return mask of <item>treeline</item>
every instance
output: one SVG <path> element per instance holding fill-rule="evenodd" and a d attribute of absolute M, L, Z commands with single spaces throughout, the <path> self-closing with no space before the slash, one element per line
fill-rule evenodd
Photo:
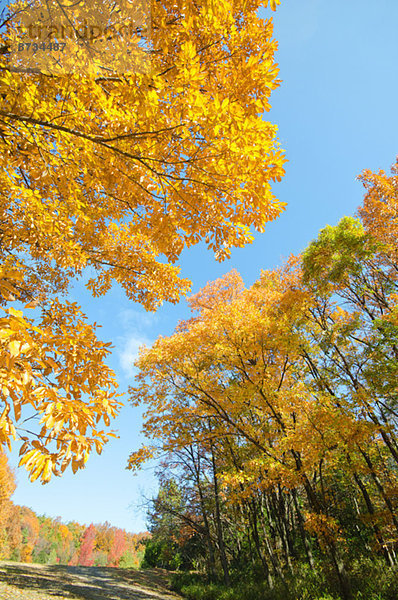
<path fill-rule="evenodd" d="M 14 476 L 8 465 L 7 456 L 0 452 L 0 559 L 31 563 L 118 567 L 125 568 L 138 568 L 144 553 L 144 546 L 148 533 L 133 534 L 112 526 L 108 523 L 97 525 L 92 524 L 87 527 L 76 522 L 62 523 L 60 519 L 37 515 L 32 509 L 16 505 L 9 499 L 15 489 Z"/>
<path fill-rule="evenodd" d="M 291 257 L 282 268 L 264 272 L 248 290 L 235 270 L 209 285 L 191 299 L 193 318 L 180 324 L 172 336 L 160 338 L 140 355 L 137 384 L 131 390 L 133 404 L 147 404 L 144 431 L 153 443 L 130 455 L 130 466 L 135 469 L 150 457 L 161 456 L 160 491 L 150 510 L 152 540 L 148 543 L 145 561 L 149 564 L 204 572 L 211 583 L 203 596 L 199 581 L 181 587 L 189 598 L 349 598 L 397 598 L 398 502 L 398 288 L 398 161 L 391 175 L 363 172 L 361 179 L 367 191 L 356 218 L 345 216 L 337 226 L 326 226 L 300 257 Z"/>

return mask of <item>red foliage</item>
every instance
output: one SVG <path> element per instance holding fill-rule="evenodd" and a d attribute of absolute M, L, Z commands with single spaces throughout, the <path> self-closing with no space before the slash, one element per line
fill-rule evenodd
<path fill-rule="evenodd" d="M 96 529 L 92 523 L 85 531 L 82 538 L 82 543 L 80 549 L 78 563 L 83 566 L 93 566 L 94 562 L 93 553 L 96 534 Z"/>
<path fill-rule="evenodd" d="M 125 532 L 120 529 L 116 529 L 114 537 L 112 546 L 108 555 L 108 566 L 116 567 L 119 565 L 119 561 L 122 556 L 127 549 L 128 546 Z"/>

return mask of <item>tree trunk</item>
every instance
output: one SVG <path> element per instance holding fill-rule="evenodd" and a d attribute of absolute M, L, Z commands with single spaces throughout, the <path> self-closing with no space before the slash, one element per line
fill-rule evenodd
<path fill-rule="evenodd" d="M 216 525 L 218 544 L 222 569 L 223 569 L 224 581 L 226 585 L 230 585 L 230 579 L 228 563 L 226 554 L 224 541 L 223 534 L 223 530 L 221 518 L 220 503 L 219 494 L 218 477 L 217 472 L 213 445 L 211 445 L 211 454 L 213 473 L 213 482 L 215 505 L 215 509 Z"/>
<path fill-rule="evenodd" d="M 305 530 L 304 523 L 304 519 L 300 508 L 298 504 L 296 491 L 294 488 L 291 492 L 297 517 L 300 534 L 304 547 L 307 559 L 311 569 L 314 570 L 314 563 L 312 551 L 310 542 L 308 534 Z"/>

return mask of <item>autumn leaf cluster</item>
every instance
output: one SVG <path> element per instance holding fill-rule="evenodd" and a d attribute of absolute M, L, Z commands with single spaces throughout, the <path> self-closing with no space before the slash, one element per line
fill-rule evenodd
<path fill-rule="evenodd" d="M 10 446 L 12 438 L 22 440 L 21 461 L 33 478 L 46 482 L 69 466 L 75 471 L 84 466 L 92 449 L 99 451 L 112 434 L 108 427 L 120 408 L 114 375 L 105 362 L 110 345 L 100 341 L 78 306 L 64 299 L 71 282 L 84 272 L 92 274 L 87 286 L 94 296 L 104 295 L 114 284 L 119 284 L 130 298 L 152 311 L 164 301 L 177 302 L 190 288 L 190 280 L 180 277 L 176 261 L 183 250 L 203 240 L 219 261 L 229 256 L 231 249 L 252 241 L 252 228 L 262 232 L 266 223 L 278 216 L 284 207 L 271 192 L 271 183 L 283 177 L 285 160 L 276 137 L 276 127 L 261 117 L 269 108 L 270 93 L 279 85 L 271 20 L 259 19 L 257 9 L 268 2 L 233 0 L 215 1 L 200 2 L 153 2 L 151 8 L 152 29 L 145 41 L 151 68 L 142 72 L 90 72 L 83 77 L 75 71 L 56 73 L 13 63 L 5 50 L 0 59 L 0 233 L 1 238 L 0 390 L 1 394 L 0 443 Z M 1 39 L 6 50 L 14 43 L 27 5 L 19 2 L 10 5 Z"/>

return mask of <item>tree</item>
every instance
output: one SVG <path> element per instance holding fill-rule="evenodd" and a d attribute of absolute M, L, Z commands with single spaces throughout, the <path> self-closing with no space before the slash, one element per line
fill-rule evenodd
<path fill-rule="evenodd" d="M 359 210 L 359 214 L 366 229 L 374 238 L 385 245 L 386 254 L 396 258 L 398 233 L 398 222 L 397 218 L 398 204 L 398 156 L 395 163 L 391 169 L 391 176 L 388 176 L 382 169 L 377 173 L 373 173 L 369 170 L 365 170 L 359 178 L 367 191 L 363 204 Z"/>
<path fill-rule="evenodd" d="M 180 566 L 179 541 L 181 526 L 181 518 L 185 510 L 183 493 L 174 480 L 163 481 L 156 498 L 152 499 L 150 508 L 148 512 L 149 530 L 152 536 L 147 541 L 145 548 L 145 552 L 143 566 L 148 567 L 157 567 L 176 569 Z"/>
<path fill-rule="evenodd" d="M 85 566 L 92 566 L 94 563 L 93 551 L 94 551 L 96 533 L 96 529 L 94 525 L 90 523 L 90 526 L 84 531 L 81 544 L 79 553 L 78 564 Z"/>
<path fill-rule="evenodd" d="M 6 525 L 11 512 L 12 512 L 12 503 L 9 499 L 15 490 L 15 478 L 8 464 L 8 460 L 6 454 L 0 451 L 0 555 L 7 554 L 8 545 L 8 537 L 6 529 Z"/>
<path fill-rule="evenodd" d="M 9 466 L 7 457 L 5 453 L 0 453 L 0 525 L 2 521 L 2 512 L 8 500 L 15 490 L 16 486 L 14 476 Z"/>
<path fill-rule="evenodd" d="M 87 73 L 84 78 L 73 72 L 52 73 L 7 61 L 7 48 L 14 46 L 16 32 L 23 30 L 24 5 L 11 5 L 2 39 L 5 49 L 0 67 L 1 206 L 0 211 L 1 259 L 0 283 L 2 299 L 0 372 L 3 407 L 0 423 L 0 443 L 8 443 L 17 436 L 23 440 L 21 461 L 34 478 L 45 482 L 71 465 L 73 470 L 82 468 L 94 447 L 99 452 L 111 434 L 96 426 L 102 420 L 107 428 L 119 409 L 113 374 L 104 363 L 109 346 L 100 342 L 78 307 L 61 299 L 71 280 L 90 267 L 92 277 L 87 285 L 95 297 L 104 294 L 117 281 L 129 297 L 152 311 L 164 301 L 175 302 L 189 290 L 189 280 L 179 278 L 179 269 L 173 265 L 185 248 L 204 240 L 219 261 L 229 256 L 231 247 L 240 247 L 252 240 L 251 226 L 260 231 L 284 209 L 271 193 L 271 182 L 282 178 L 284 158 L 276 138 L 276 127 L 262 119 L 262 112 L 269 110 L 270 92 L 279 85 L 271 18 L 265 21 L 255 16 L 260 5 L 268 5 L 268 0 L 186 3 L 165 1 L 152 3 L 152 36 L 144 39 L 152 67 L 148 72 Z M 22 412 L 28 418 L 39 416 L 41 429 L 21 427 Z M 24 311 L 35 309 L 29 318 Z M 278 2 L 270 1 L 273 10 Z"/>
<path fill-rule="evenodd" d="M 127 550 L 128 546 L 125 531 L 120 529 L 116 529 L 113 536 L 112 545 L 108 554 L 107 561 L 107 566 L 118 567 L 121 558 Z"/>
<path fill-rule="evenodd" d="M 22 542 L 23 538 L 20 523 L 20 507 L 15 505 L 10 501 L 10 508 L 7 517 L 8 517 L 5 526 L 5 536 L 6 540 L 1 552 L 5 558 L 19 561 L 21 557 Z"/>

